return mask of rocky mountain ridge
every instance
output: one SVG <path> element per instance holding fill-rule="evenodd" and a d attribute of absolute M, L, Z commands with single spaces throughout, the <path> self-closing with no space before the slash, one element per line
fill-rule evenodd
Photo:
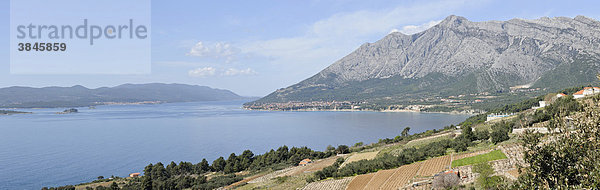
<path fill-rule="evenodd" d="M 574 18 L 560 17 L 551 18 L 545 17 L 533 20 L 517 19 L 502 21 L 472 22 L 463 17 L 451 15 L 435 26 L 422 32 L 410 35 L 395 32 L 374 43 L 366 43 L 350 54 L 337 61 L 317 74 L 297 84 L 278 90 L 254 103 L 275 102 L 336 100 L 361 100 L 373 98 L 388 98 L 403 95 L 428 94 L 435 95 L 442 91 L 446 95 L 455 95 L 458 88 L 468 93 L 473 93 L 507 91 L 511 87 L 521 85 L 548 88 L 548 83 L 554 83 L 564 78 L 565 84 L 555 84 L 551 88 L 556 89 L 593 82 L 600 67 L 600 22 L 584 16 L 578 16 Z"/>

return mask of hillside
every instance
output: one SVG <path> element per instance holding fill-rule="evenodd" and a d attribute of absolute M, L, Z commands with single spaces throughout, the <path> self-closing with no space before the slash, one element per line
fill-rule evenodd
<path fill-rule="evenodd" d="M 412 134 L 401 134 L 392 139 L 387 138 L 371 144 L 356 143 L 352 148 L 345 145 L 327 148 L 324 152 L 310 150 L 305 147 L 288 149 L 286 145 L 257 156 L 248 149 L 239 155 L 232 153 L 227 159 L 221 157 L 211 163 L 205 159 L 196 164 L 185 162 L 165 164 L 158 163 L 145 166 L 144 176 L 96 180 L 92 182 L 47 189 L 85 189 L 89 188 L 134 189 L 214 189 L 279 189 L 329 190 L 368 189 L 563 189 L 589 189 L 597 186 L 600 156 L 598 152 L 600 135 L 598 128 L 600 121 L 600 93 L 576 99 L 571 95 L 559 97 L 556 93 L 546 94 L 548 104 L 542 108 L 531 108 L 530 102 L 537 102 L 538 98 L 500 107 L 495 109 L 522 108 L 514 116 L 488 121 L 475 116 L 463 122 L 460 127 L 451 125 L 441 129 Z M 298 164 L 307 157 L 313 161 L 303 165 Z M 559 92 L 572 90 L 566 89 Z"/>
<path fill-rule="evenodd" d="M 526 95 L 531 97 L 571 86 L 586 85 L 598 80 L 594 77 L 600 70 L 600 22 L 583 16 L 572 18 L 561 17 L 551 18 L 545 17 L 533 20 L 517 19 L 502 21 L 473 22 L 461 17 L 452 15 L 430 29 L 411 35 L 395 32 L 374 43 L 367 43 L 310 78 L 289 87 L 280 89 L 248 105 L 255 105 L 286 102 L 337 101 L 368 102 L 378 104 L 414 104 L 414 102 L 427 102 L 434 103 L 445 97 L 469 94 L 484 94 L 491 93 L 498 96 L 523 96 L 523 94 L 507 94 L 520 88 L 525 91 L 538 91 Z"/>
<path fill-rule="evenodd" d="M 114 102 L 124 103 L 147 102 L 181 102 L 204 101 L 233 100 L 244 98 L 228 90 L 215 89 L 204 86 L 177 84 L 169 84 L 153 83 L 151 84 L 126 84 L 113 87 L 103 87 L 94 89 L 90 89 L 79 85 L 70 87 L 45 87 L 41 88 L 21 87 L 14 87 L 0 88 L 0 107 L 11 108 L 28 108 L 35 107 L 39 108 L 46 107 L 67 107 L 88 106 Z"/>

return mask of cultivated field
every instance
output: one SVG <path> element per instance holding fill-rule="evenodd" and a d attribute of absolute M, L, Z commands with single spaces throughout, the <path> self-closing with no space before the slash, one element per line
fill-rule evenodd
<path fill-rule="evenodd" d="M 292 176 L 298 175 L 310 172 L 318 171 L 321 170 L 326 167 L 331 165 L 340 157 L 334 156 L 333 157 L 325 158 L 326 159 L 317 160 L 310 164 L 306 166 L 297 166 L 286 168 L 281 170 L 275 171 L 266 175 L 258 177 L 247 182 L 248 183 L 258 183 L 265 182 L 272 179 L 277 177 Z"/>
<path fill-rule="evenodd" d="M 489 150 L 483 150 L 469 153 L 465 153 L 456 155 L 453 155 L 453 161 L 456 160 L 457 160 L 469 157 L 476 156 L 478 155 L 487 153 L 491 151 L 491 149 Z"/>
<path fill-rule="evenodd" d="M 443 139 L 445 139 L 440 137 L 443 137 L 448 138 L 453 135 L 455 135 L 455 133 L 453 132 L 447 132 L 445 133 L 439 134 L 427 137 L 421 138 L 416 139 L 412 140 L 405 145 L 408 147 L 417 146 L 419 145 L 428 143 L 439 140 Z M 439 138 L 441 139 L 438 139 Z"/>
<path fill-rule="evenodd" d="M 345 177 L 347 178 L 338 179 L 334 179 L 319 181 L 310 183 L 305 186 L 302 190 L 344 190 L 348 185 L 353 178 L 354 177 Z"/>
<path fill-rule="evenodd" d="M 354 177 L 354 178 L 348 185 L 346 189 L 347 190 L 362 190 L 368 183 L 371 179 L 376 173 L 368 173 L 370 174 L 365 174 Z"/>
<path fill-rule="evenodd" d="M 495 150 L 488 153 L 460 159 L 455 159 L 457 160 L 452 161 L 452 167 L 456 167 L 468 165 L 474 165 L 474 164 L 486 162 L 495 160 L 506 159 L 507 157 L 503 152 L 499 150 Z"/>
<path fill-rule="evenodd" d="M 383 185 L 388 179 L 393 174 L 398 170 L 396 169 L 392 169 L 388 170 L 381 170 L 376 173 L 367 184 L 364 189 L 367 190 L 372 190 L 379 189 L 379 187 Z"/>
<path fill-rule="evenodd" d="M 381 189 L 397 189 L 404 186 L 412 179 L 413 179 L 420 167 L 423 162 L 419 162 L 407 165 L 406 165 L 399 167 L 395 173 L 387 179 L 387 180 L 381 187 Z"/>
<path fill-rule="evenodd" d="M 307 179 L 313 175 L 308 173 L 304 174 L 295 176 L 288 176 L 276 178 L 259 183 L 251 183 L 245 184 L 241 186 L 235 187 L 235 189 L 244 190 L 266 189 L 273 190 L 280 190 L 301 189 L 307 185 Z"/>
<path fill-rule="evenodd" d="M 321 170 L 326 167 L 331 165 L 335 163 L 335 161 L 340 157 L 334 156 L 332 157 L 331 157 L 315 161 L 315 162 L 310 164 L 306 166 L 298 166 L 300 169 L 291 174 L 294 175 L 295 175 L 308 172 L 313 172 Z"/>
<path fill-rule="evenodd" d="M 418 162 L 411 164 L 402 166 L 398 168 L 394 169 L 386 170 L 382 170 L 375 173 L 360 175 L 354 178 L 350 183 L 346 189 L 348 190 L 363 189 L 397 189 L 405 186 L 410 180 L 414 178 L 416 174 L 423 162 Z"/>
<path fill-rule="evenodd" d="M 448 169 L 451 163 L 451 158 L 448 154 L 447 156 L 438 157 L 429 159 L 424 162 L 420 170 L 417 175 L 422 176 L 432 176 L 440 172 L 444 171 Z"/>
<path fill-rule="evenodd" d="M 264 176 L 264 174 L 259 174 L 252 176 L 244 179 L 240 181 L 236 182 L 225 187 L 224 189 L 233 189 L 233 188 L 238 186 L 249 182 L 260 177 Z"/>
<path fill-rule="evenodd" d="M 358 161 L 363 160 L 369 160 L 374 159 L 379 152 L 380 151 L 376 151 L 372 152 L 366 152 L 355 154 L 349 157 L 341 166 L 342 167 L 346 165 L 347 164 Z"/>
<path fill-rule="evenodd" d="M 291 168 L 287 168 L 280 170 L 275 171 L 263 176 L 257 178 L 252 180 L 248 181 L 248 183 L 260 183 L 265 182 L 280 175 L 290 171 L 296 168 L 297 167 L 289 167 Z"/>

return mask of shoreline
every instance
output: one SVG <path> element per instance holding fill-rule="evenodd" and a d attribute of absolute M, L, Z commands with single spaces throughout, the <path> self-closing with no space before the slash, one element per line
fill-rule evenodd
<path fill-rule="evenodd" d="M 252 109 L 244 107 L 242 107 L 242 109 L 252 111 L 264 111 L 285 112 L 378 112 L 385 113 L 383 112 L 392 113 L 438 113 L 442 114 L 461 115 L 473 115 L 482 114 L 480 113 L 460 112 L 456 111 L 448 112 L 432 112 L 416 110 L 399 110 L 401 109 L 392 110 L 388 109 L 384 110 L 368 110 L 346 109 L 302 109 L 286 110 L 256 109 Z"/>

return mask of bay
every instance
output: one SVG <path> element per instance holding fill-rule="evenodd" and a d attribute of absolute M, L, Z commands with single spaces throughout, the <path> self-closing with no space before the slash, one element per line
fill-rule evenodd
<path fill-rule="evenodd" d="M 258 155 L 283 145 L 299 147 L 303 146 L 322 151 L 329 145 L 337 146 L 341 144 L 352 145 L 357 142 L 372 143 L 382 138 L 394 138 L 406 127 L 411 127 L 411 134 L 433 129 L 440 129 L 447 125 L 456 124 L 466 119 L 469 115 L 444 114 L 438 113 L 346 112 L 327 111 L 307 112 L 256 111 L 241 109 L 242 101 L 229 101 L 225 102 L 199 102 L 144 105 L 121 105 L 99 106 L 95 109 L 79 108 L 79 113 L 69 114 L 55 114 L 65 109 L 19 109 L 35 113 L 0 116 L 0 189 L 39 189 L 45 186 L 56 186 L 89 182 L 101 175 L 107 177 L 112 175 L 124 177 L 133 172 L 141 172 L 148 163 L 162 162 L 166 164 L 172 161 L 188 161 L 197 164 L 203 157 L 211 162 L 220 156 L 227 158 L 231 152 L 238 154 L 247 149 Z"/>

